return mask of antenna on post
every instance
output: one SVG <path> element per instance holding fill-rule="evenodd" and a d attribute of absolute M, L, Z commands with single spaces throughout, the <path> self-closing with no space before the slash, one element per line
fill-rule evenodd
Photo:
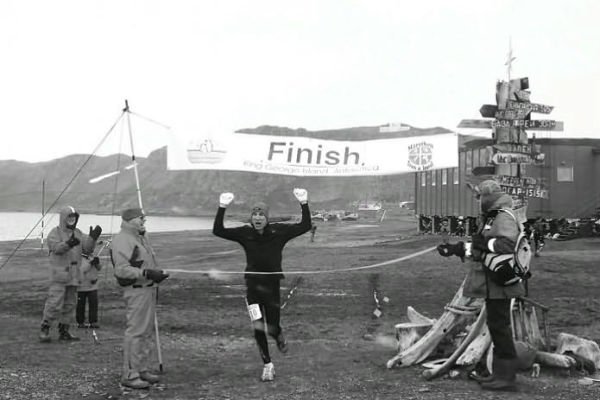
<path fill-rule="evenodd" d="M 128 101 L 129 100 L 125 99 L 125 108 L 121 111 L 126 112 L 130 112 Z"/>
<path fill-rule="evenodd" d="M 509 37 L 509 50 L 507 56 L 507 62 L 506 60 L 505 64 L 507 67 L 507 82 L 510 83 L 511 78 L 512 62 L 517 58 L 512 55 L 512 40 L 510 36 Z"/>

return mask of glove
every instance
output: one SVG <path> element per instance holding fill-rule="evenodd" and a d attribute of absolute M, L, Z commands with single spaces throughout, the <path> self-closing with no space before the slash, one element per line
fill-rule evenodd
<path fill-rule="evenodd" d="M 447 257 L 454 255 L 459 256 L 464 263 L 465 255 L 464 244 L 461 240 L 455 244 L 445 243 L 437 246 L 438 253 L 442 256 Z"/>
<path fill-rule="evenodd" d="M 95 256 L 90 262 L 90 265 L 98 269 L 99 263 L 100 265 L 100 261 L 99 257 Z"/>
<path fill-rule="evenodd" d="M 156 283 L 160 283 L 161 282 L 168 277 L 169 277 L 169 274 L 165 274 L 162 270 L 154 269 L 147 269 L 143 270 L 143 276 L 150 280 L 151 280 Z"/>
<path fill-rule="evenodd" d="M 71 248 L 76 246 L 80 244 L 80 240 L 79 239 L 75 237 L 74 232 L 66 242 L 66 244 Z"/>
<path fill-rule="evenodd" d="M 91 225 L 89 231 L 89 236 L 95 241 L 97 241 L 100 236 L 102 232 L 102 228 L 98 225 L 96 225 L 93 229 Z"/>
<path fill-rule="evenodd" d="M 307 191 L 306 189 L 298 188 L 294 188 L 293 191 L 293 193 L 297 200 L 301 203 L 307 203 L 307 195 L 308 197 Z"/>
<path fill-rule="evenodd" d="M 140 268 L 142 265 L 144 261 L 142 260 L 138 260 L 139 254 L 139 249 L 137 245 L 135 245 L 133 250 L 131 258 L 129 260 L 130 265 L 136 268 Z"/>
<path fill-rule="evenodd" d="M 487 247 L 488 240 L 484 236 L 479 234 L 474 234 L 476 235 L 472 235 L 472 247 L 479 250 L 487 252 L 489 252 L 488 245 Z"/>
<path fill-rule="evenodd" d="M 221 194 L 219 199 L 220 207 L 226 208 L 234 199 L 234 194 L 229 192 L 227 192 Z"/>

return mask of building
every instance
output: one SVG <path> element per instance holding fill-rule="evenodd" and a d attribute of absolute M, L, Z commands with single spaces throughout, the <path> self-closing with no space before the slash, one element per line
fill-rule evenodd
<path fill-rule="evenodd" d="M 544 156 L 534 164 L 505 164 L 512 168 L 521 168 L 518 174 L 504 173 L 503 176 L 514 175 L 514 179 L 505 178 L 500 183 L 506 193 L 527 199 L 527 218 L 584 218 L 593 216 L 600 205 L 600 139 L 529 139 L 529 146 L 538 145 L 536 152 Z M 494 142 L 486 139 L 476 139 L 463 143 L 459 151 L 459 166 L 455 168 L 415 173 L 415 213 L 432 219 L 450 217 L 477 217 L 479 213 L 477 200 L 467 184 L 494 177 L 494 175 L 477 175 L 472 173 L 490 168 Z M 523 175 L 527 178 L 515 178 Z"/>

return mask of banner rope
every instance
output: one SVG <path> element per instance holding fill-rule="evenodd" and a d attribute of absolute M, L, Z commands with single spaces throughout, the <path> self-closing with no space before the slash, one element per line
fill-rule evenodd
<path fill-rule="evenodd" d="M 334 269 L 318 270 L 302 270 L 279 272 L 230 271 L 214 270 L 197 270 L 175 269 L 163 269 L 164 272 L 169 273 L 179 273 L 202 274 L 220 274 L 237 275 L 241 274 L 246 275 L 276 275 L 280 274 L 293 275 L 302 275 L 332 273 L 345 272 L 349 272 L 377 268 L 398 263 L 423 255 L 436 249 L 436 247 L 431 247 L 402 257 L 378 263 L 363 266 Z"/>

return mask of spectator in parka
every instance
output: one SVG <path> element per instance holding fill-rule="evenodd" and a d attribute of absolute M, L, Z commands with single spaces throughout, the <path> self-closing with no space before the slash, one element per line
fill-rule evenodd
<path fill-rule="evenodd" d="M 49 251 L 50 275 L 50 285 L 47 299 L 44 306 L 40 337 L 40 342 L 51 342 L 50 329 L 55 320 L 58 320 L 59 340 L 64 341 L 75 341 L 80 339 L 69 333 L 69 327 L 74 315 L 74 311 L 77 299 L 77 288 L 82 279 L 80 269 L 83 253 L 91 253 L 103 229 L 98 225 L 94 228 L 90 227 L 88 235 L 83 234 L 76 226 L 79 219 L 79 214 L 72 206 L 67 206 L 59 211 L 59 225 L 51 230 L 47 239 L 47 244 Z"/>
<path fill-rule="evenodd" d="M 478 379 L 483 389 L 511 391 L 516 389 L 516 372 L 518 367 L 517 354 L 513 340 L 510 319 L 510 307 L 511 299 L 526 296 L 525 287 L 521 279 L 515 279 L 509 284 L 500 284 L 486 261 L 504 258 L 496 256 L 514 254 L 517 239 L 523 227 L 521 222 L 516 220 L 512 205 L 512 197 L 503 193 L 498 183 L 492 180 L 486 180 L 479 185 L 479 197 L 481 208 L 481 220 L 477 232 L 473 235 L 471 244 L 472 260 L 463 291 L 464 296 L 485 299 L 487 313 L 486 321 L 494 347 L 493 356 L 493 374 L 488 377 Z M 469 255 L 462 241 L 455 244 L 444 244 L 437 247 L 442 256 L 456 255 L 462 258 Z"/>
<path fill-rule="evenodd" d="M 102 265 L 98 256 L 94 256 L 84 253 L 81 265 L 81 272 L 82 278 L 81 283 L 77 289 L 76 320 L 79 328 L 84 328 L 88 327 L 94 329 L 99 329 L 98 318 L 98 272 L 102 269 Z M 85 324 L 86 308 L 86 302 L 88 305 L 88 325 Z"/>
<path fill-rule="evenodd" d="M 267 338 L 265 332 L 275 339 L 279 350 L 284 353 L 289 349 L 280 324 L 280 280 L 284 278 L 281 265 L 283 248 L 288 241 L 307 232 L 311 229 L 311 215 L 308 205 L 306 189 L 296 189 L 292 192 L 301 205 L 302 219 L 298 224 L 276 223 L 269 223 L 269 209 L 265 204 L 261 203 L 254 206 L 251 211 L 251 226 L 245 226 L 233 228 L 225 228 L 223 222 L 226 208 L 234 199 L 233 193 L 224 193 L 219 197 L 220 205 L 215 218 L 213 229 L 213 234 L 222 238 L 237 242 L 244 248 L 246 256 L 245 280 L 247 289 L 246 298 L 249 313 L 254 330 L 254 336 L 258 346 L 263 363 L 263 368 L 261 378 L 263 382 L 274 380 L 275 373 L 274 368 L 269 352 Z"/>
<path fill-rule="evenodd" d="M 150 356 L 153 352 L 154 344 L 152 337 L 154 318 L 156 310 L 156 301 L 157 285 L 169 276 L 158 269 L 155 254 L 146 236 L 145 216 L 141 208 L 130 208 L 122 211 L 122 220 L 120 232 L 114 236 L 112 243 L 111 257 L 114 267 L 114 273 L 118 283 L 123 287 L 123 295 L 126 305 L 127 326 L 124 334 L 123 353 L 123 368 L 121 384 L 126 387 L 134 389 L 144 389 L 160 380 L 159 376 L 150 372 Z"/>

